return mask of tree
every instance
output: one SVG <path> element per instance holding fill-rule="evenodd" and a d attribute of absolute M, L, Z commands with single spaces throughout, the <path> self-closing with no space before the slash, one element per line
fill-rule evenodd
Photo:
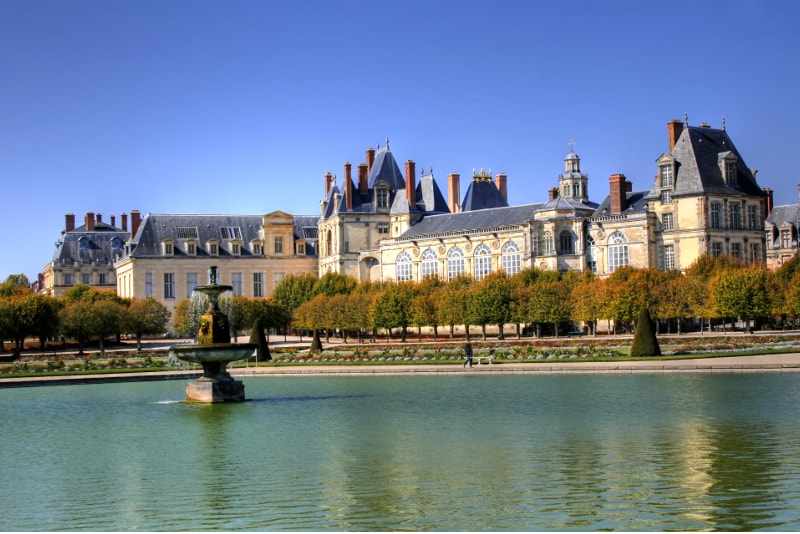
<path fill-rule="evenodd" d="M 144 336 L 158 335 L 166 332 L 168 323 L 170 318 L 170 313 L 168 309 L 160 303 L 151 297 L 144 299 L 133 299 L 122 317 L 122 330 L 135 336 L 137 345 L 137 351 L 141 351 L 141 341 Z"/>
<path fill-rule="evenodd" d="M 206 311 L 208 307 L 208 298 L 203 294 L 198 293 L 191 298 L 180 301 L 177 306 L 173 318 L 173 328 L 174 332 L 182 336 L 192 338 L 196 338 L 200 327 L 200 318 Z"/>
<path fill-rule="evenodd" d="M 38 337 L 41 349 L 45 350 L 46 344 L 46 340 L 56 334 L 58 327 L 58 315 L 59 303 L 55 298 L 46 295 L 32 293 L 21 298 L 18 303 L 20 307 L 20 316 L 23 323 L 26 336 L 33 336 Z"/>
<path fill-rule="evenodd" d="M 78 300 L 69 303 L 59 311 L 59 321 L 62 334 L 67 337 L 78 340 L 79 346 L 79 355 L 84 355 L 84 344 L 88 337 L 92 331 L 93 312 L 91 303 L 82 300 Z"/>
<path fill-rule="evenodd" d="M 373 313 L 376 326 L 390 330 L 393 328 L 401 328 L 402 343 L 407 340 L 407 329 L 412 320 L 412 305 L 415 293 L 411 283 L 400 283 L 391 286 L 379 296 L 375 304 Z"/>
<path fill-rule="evenodd" d="M 314 288 L 318 281 L 317 277 L 312 274 L 305 274 L 301 275 L 290 275 L 285 277 L 278 283 L 273 291 L 271 296 L 276 302 L 284 307 L 291 316 L 300 305 L 310 300 L 314 295 Z"/>
<path fill-rule="evenodd" d="M 660 347 L 656 335 L 653 321 L 646 306 L 643 306 L 639 312 L 634 338 L 630 353 L 631 357 L 653 356 L 657 356 L 661 354 Z"/>
<path fill-rule="evenodd" d="M 770 274 L 763 266 L 754 266 L 752 267 L 721 271 L 712 278 L 710 285 L 712 299 L 720 317 L 741 318 L 745 321 L 745 331 L 750 334 L 751 328 L 751 319 L 769 316 L 772 310 L 770 295 Z"/>
<path fill-rule="evenodd" d="M 230 330 L 230 334 L 234 339 L 234 343 L 238 342 L 238 334 L 252 324 L 252 301 L 246 297 L 239 295 L 231 297 L 223 297 L 219 299 L 220 310 L 227 316 Z"/>
<path fill-rule="evenodd" d="M 89 336 L 94 335 L 99 338 L 99 346 L 102 354 L 104 351 L 104 341 L 107 337 L 117 334 L 121 331 L 121 327 L 123 312 L 123 306 L 117 302 L 109 299 L 99 299 L 90 304 L 90 314 L 87 333 Z"/>
<path fill-rule="evenodd" d="M 477 286 L 472 300 L 474 321 L 482 326 L 483 338 L 486 339 L 485 324 L 498 324 L 499 332 L 499 339 L 505 339 L 503 325 L 511 320 L 511 300 L 512 296 L 511 283 L 502 270 L 490 274 L 483 278 Z"/>
<path fill-rule="evenodd" d="M 571 318 L 576 321 L 581 321 L 588 325 L 592 335 L 596 337 L 597 331 L 597 320 L 601 317 L 603 308 L 603 302 L 602 297 L 604 290 L 604 280 L 596 278 L 592 272 L 588 270 L 572 288 L 571 297 L 571 301 L 573 305 Z"/>
<path fill-rule="evenodd" d="M 317 280 L 313 290 L 314 294 L 323 294 L 328 296 L 332 296 L 338 294 L 347 294 L 355 290 L 358 285 L 357 279 L 344 274 L 328 272 Z"/>
<path fill-rule="evenodd" d="M 22 274 L 13 274 L 8 276 L 4 282 L 0 284 L 0 297 L 8 297 L 18 295 L 26 295 L 32 293 L 30 287 L 30 283 L 26 275 Z"/>
<path fill-rule="evenodd" d="M 539 281 L 533 286 L 529 303 L 529 316 L 532 323 L 553 323 L 555 336 L 559 335 L 559 324 L 571 319 L 573 309 L 571 295 L 571 288 L 565 281 Z"/>

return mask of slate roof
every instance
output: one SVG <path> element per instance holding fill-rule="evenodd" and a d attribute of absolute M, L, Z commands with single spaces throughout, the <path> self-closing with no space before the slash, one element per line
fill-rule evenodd
<path fill-rule="evenodd" d="M 709 194 L 761 196 L 766 195 L 758 185 L 751 171 L 747 166 L 725 130 L 711 128 L 703 126 L 693 126 L 684 128 L 673 149 L 672 154 L 677 163 L 677 172 L 674 178 L 673 196 Z M 737 159 L 736 185 L 726 185 L 719 163 L 719 156 L 729 152 L 735 154 Z M 657 181 L 648 195 L 652 198 L 657 198 L 661 192 Z"/>
<path fill-rule="evenodd" d="M 403 233 L 399 239 L 410 239 L 419 238 L 452 232 L 467 233 L 471 231 L 508 226 L 520 226 L 532 219 L 535 212 L 542 204 L 530 204 L 527 205 L 451 213 L 427 216 Z"/>
<path fill-rule="evenodd" d="M 643 212 L 647 211 L 647 199 L 649 192 L 647 191 L 626 192 L 627 207 L 621 214 L 629 214 Z M 595 217 L 614 215 L 611 210 L 611 198 L 609 194 L 597 208 L 592 216 Z"/>
<path fill-rule="evenodd" d="M 374 161 L 368 176 L 368 187 L 371 191 L 379 181 L 383 181 L 389 184 L 390 189 L 400 189 L 405 187 L 405 179 L 390 150 L 388 144 L 377 150 Z"/>
<path fill-rule="evenodd" d="M 494 208 L 508 207 L 508 202 L 503 199 L 502 195 L 493 181 L 480 179 L 473 179 L 469 186 L 462 204 L 462 211 L 464 212 Z"/>
<path fill-rule="evenodd" d="M 590 201 L 585 202 L 559 197 L 554 198 L 541 206 L 538 211 L 548 211 L 552 210 L 561 211 L 583 211 L 588 210 L 593 211 L 597 209 L 598 204 Z"/>
<path fill-rule="evenodd" d="M 434 178 L 432 173 L 421 176 L 420 181 L 416 188 L 417 209 L 426 213 L 450 213 L 449 207 L 445 198 L 441 192 Z"/>
<path fill-rule="evenodd" d="M 766 223 L 774 225 L 778 227 L 788 224 L 795 227 L 798 225 L 800 214 L 800 205 L 796 204 L 775 206 L 765 220 Z"/>
<path fill-rule="evenodd" d="M 63 234 L 56 243 L 56 250 L 53 257 L 54 262 L 63 265 L 70 265 L 74 263 L 105 265 L 114 261 L 117 255 L 121 255 L 125 241 L 131 236 L 129 232 L 102 222 L 96 222 L 94 231 L 88 231 L 85 224 Z"/>

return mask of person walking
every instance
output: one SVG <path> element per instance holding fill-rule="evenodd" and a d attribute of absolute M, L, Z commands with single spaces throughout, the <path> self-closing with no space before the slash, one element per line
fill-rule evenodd
<path fill-rule="evenodd" d="M 466 342 L 463 347 L 465 354 L 465 361 L 462 367 L 466 367 L 468 363 L 471 369 L 473 366 L 473 352 L 472 347 L 470 342 Z"/>

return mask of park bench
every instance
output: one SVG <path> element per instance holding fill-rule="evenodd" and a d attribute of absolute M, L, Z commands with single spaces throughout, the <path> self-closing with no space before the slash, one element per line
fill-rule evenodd
<path fill-rule="evenodd" d="M 571 337 L 576 336 L 581 337 L 583 333 L 582 331 L 578 330 L 574 331 L 571 331 L 567 332 L 568 337 Z"/>

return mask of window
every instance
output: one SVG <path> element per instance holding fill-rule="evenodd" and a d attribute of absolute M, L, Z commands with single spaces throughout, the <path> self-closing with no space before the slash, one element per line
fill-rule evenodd
<path fill-rule="evenodd" d="M 172 242 L 168 241 L 163 243 L 163 254 L 166 256 L 173 256 L 174 254 L 174 246 Z"/>
<path fill-rule="evenodd" d="M 598 251 L 594 240 L 591 236 L 587 236 L 587 268 L 591 270 L 595 274 L 597 271 L 597 263 Z"/>
<path fill-rule="evenodd" d="M 274 253 L 277 254 L 283 254 L 283 237 L 278 236 L 274 238 Z"/>
<path fill-rule="evenodd" d="M 274 284 L 277 285 L 285 278 L 285 273 L 283 272 L 278 272 L 274 274 Z"/>
<path fill-rule="evenodd" d="M 198 273 L 194 272 L 189 272 L 186 276 L 186 298 L 191 298 L 195 288 L 199 285 L 198 280 Z"/>
<path fill-rule="evenodd" d="M 236 226 L 230 227 L 220 227 L 220 233 L 222 238 L 227 240 L 232 239 L 237 239 L 241 240 L 242 238 L 240 227 Z"/>
<path fill-rule="evenodd" d="M 742 229 L 741 218 L 741 207 L 738 203 L 734 203 L 730 205 L 730 228 L 735 229 Z"/>
<path fill-rule="evenodd" d="M 389 224 L 387 223 L 379 223 L 377 226 L 377 230 L 379 234 L 388 234 L 389 232 Z"/>
<path fill-rule="evenodd" d="M 731 243 L 730 248 L 730 255 L 734 258 L 740 261 L 742 260 L 741 251 L 741 244 L 739 243 Z"/>
<path fill-rule="evenodd" d="M 666 165 L 661 165 L 659 168 L 661 180 L 661 188 L 669 188 L 673 187 L 673 166 L 670 164 Z"/>
<path fill-rule="evenodd" d="M 82 283 L 85 284 L 91 284 L 91 273 L 83 273 L 82 276 Z"/>
<path fill-rule="evenodd" d="M 464 273 L 465 267 L 464 252 L 458 247 L 452 247 L 447 254 L 447 267 L 448 279 L 452 279 Z"/>
<path fill-rule="evenodd" d="M 298 243 L 297 244 L 297 255 L 301 256 L 305 256 L 306 252 L 306 247 L 305 243 L 301 242 L 300 242 Z"/>
<path fill-rule="evenodd" d="M 241 272 L 235 272 L 231 274 L 231 283 L 233 296 L 241 296 L 243 293 L 243 276 Z"/>
<path fill-rule="evenodd" d="M 430 276 L 437 277 L 438 275 L 438 256 L 432 249 L 426 249 L 421 256 L 421 275 L 423 279 Z"/>
<path fill-rule="evenodd" d="M 521 271 L 520 247 L 515 243 L 510 241 L 505 243 L 501 251 L 501 263 L 503 271 L 509 276 L 517 274 Z"/>
<path fill-rule="evenodd" d="M 735 161 L 725 161 L 725 178 L 726 184 L 731 185 L 736 185 L 736 165 Z"/>
<path fill-rule="evenodd" d="M 667 270 L 675 270 L 675 260 L 674 245 L 664 245 L 664 263 L 663 267 Z"/>
<path fill-rule="evenodd" d="M 251 249 L 252 248 L 253 255 L 259 256 L 263 254 L 262 246 L 261 243 L 252 243 Z"/>
<path fill-rule="evenodd" d="M 749 263 L 758 263 L 761 261 L 760 250 L 759 244 L 755 243 L 751 243 L 749 246 Z"/>
<path fill-rule="evenodd" d="M 145 297 L 153 297 L 153 277 L 152 273 L 145 273 Z"/>
<path fill-rule="evenodd" d="M 178 239 L 198 239 L 198 234 L 197 227 L 176 227 L 176 234 Z"/>
<path fill-rule="evenodd" d="M 196 243 L 192 242 L 187 242 L 186 247 L 187 256 L 188 255 L 195 256 L 196 254 Z"/>
<path fill-rule="evenodd" d="M 217 256 L 219 253 L 219 246 L 217 242 L 209 242 L 209 254 L 213 256 Z"/>
<path fill-rule="evenodd" d="M 67 286 L 69 286 L 73 285 L 73 274 L 71 273 L 64 273 L 63 276 L 63 284 Z"/>
<path fill-rule="evenodd" d="M 104 285 L 108 282 L 107 281 L 106 273 L 98 273 L 98 284 L 100 285 Z"/>
<path fill-rule="evenodd" d="M 388 190 L 385 186 L 381 186 L 375 189 L 377 208 L 388 208 L 388 198 L 389 197 Z"/>
<path fill-rule="evenodd" d="M 571 231 L 565 230 L 560 233 L 559 238 L 559 249 L 561 254 L 574 254 L 574 236 Z"/>
<path fill-rule="evenodd" d="M 618 268 L 627 266 L 629 263 L 629 259 L 627 239 L 625 235 L 619 232 L 615 232 L 608 238 L 608 264 L 609 268 L 607 272 L 612 273 Z"/>
<path fill-rule="evenodd" d="M 539 255 L 550 255 L 554 253 L 554 246 L 553 237 L 550 232 L 546 232 L 540 237 L 539 244 Z"/>
<path fill-rule="evenodd" d="M 721 204 L 718 202 L 713 202 L 710 206 L 710 224 L 711 228 L 721 228 Z"/>
<path fill-rule="evenodd" d="M 117 237 L 113 237 L 111 241 L 111 245 L 112 249 L 117 250 L 122 248 L 123 246 L 123 240 Z"/>
<path fill-rule="evenodd" d="M 492 262 L 491 251 L 487 245 L 481 244 L 475 249 L 474 258 L 474 273 L 475 279 L 480 280 L 492 272 Z"/>
<path fill-rule="evenodd" d="M 402 252 L 397 256 L 396 263 L 396 278 L 398 282 L 407 281 L 412 280 L 412 260 L 411 255 L 407 252 Z"/>
<path fill-rule="evenodd" d="M 781 243 L 780 248 L 791 248 L 792 245 L 791 240 L 791 229 L 782 229 L 780 234 L 781 238 Z"/>
<path fill-rule="evenodd" d="M 253 294 L 255 298 L 259 298 L 264 296 L 263 273 L 257 272 L 253 274 Z"/>
<path fill-rule="evenodd" d="M 231 243 L 231 254 L 233 255 L 237 255 L 237 256 L 241 254 L 241 248 L 239 243 Z"/>
<path fill-rule="evenodd" d="M 722 254 L 722 243 L 720 242 L 712 242 L 711 249 L 711 255 L 714 257 L 720 257 Z"/>
<path fill-rule="evenodd" d="M 80 251 L 81 250 L 88 250 L 92 247 L 88 238 L 84 236 L 83 236 L 78 239 Z"/>
<path fill-rule="evenodd" d="M 175 277 L 174 273 L 164 273 L 164 299 L 175 299 Z"/>
<path fill-rule="evenodd" d="M 661 191 L 661 203 L 664 205 L 668 205 L 672 203 L 671 198 L 671 191 L 666 190 L 662 190 L 664 191 Z"/>
<path fill-rule="evenodd" d="M 755 205 L 748 205 L 748 228 L 752 230 L 760 229 L 760 223 L 758 217 L 758 207 Z"/>
<path fill-rule="evenodd" d="M 662 225 L 663 231 L 670 231 L 674 230 L 674 217 L 673 213 L 662 213 Z"/>

